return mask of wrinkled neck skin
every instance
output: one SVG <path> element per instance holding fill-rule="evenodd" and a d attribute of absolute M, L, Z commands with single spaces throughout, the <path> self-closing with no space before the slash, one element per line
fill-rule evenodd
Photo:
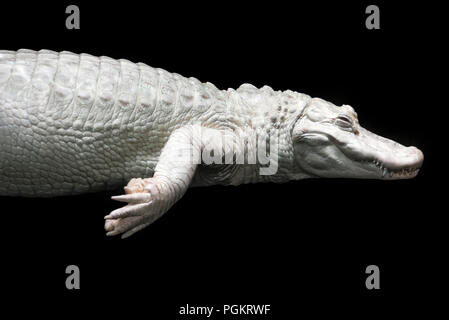
<path fill-rule="evenodd" d="M 295 124 L 302 114 L 311 97 L 307 95 L 291 91 L 275 91 L 267 86 L 258 89 L 251 85 L 245 83 L 236 90 L 231 89 L 227 90 L 231 104 L 236 108 L 229 113 L 244 115 L 237 129 L 239 138 L 248 142 L 243 150 L 246 159 L 256 158 L 256 164 L 248 164 L 245 159 L 245 164 L 217 167 L 216 171 L 220 171 L 217 178 L 226 177 L 217 183 L 235 185 L 251 183 L 266 182 L 284 183 L 288 181 L 308 178 L 313 176 L 301 170 L 295 160 L 292 136 L 292 132 Z M 218 172 L 214 172 L 216 177 Z M 264 140 L 266 145 L 263 145 Z"/>

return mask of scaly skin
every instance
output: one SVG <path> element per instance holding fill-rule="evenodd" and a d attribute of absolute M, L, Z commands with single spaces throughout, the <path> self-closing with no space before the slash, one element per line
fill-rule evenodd
<path fill-rule="evenodd" d="M 211 84 L 128 61 L 66 52 L 20 50 L 16 52 L 0 50 L 0 195 L 42 197 L 84 193 L 116 188 L 128 182 L 124 195 L 112 198 L 128 205 L 107 215 L 105 227 L 109 235 L 121 234 L 126 237 L 147 226 L 164 213 L 182 196 L 190 185 L 234 184 L 269 181 L 280 182 L 311 177 L 341 177 L 390 179 L 415 177 L 423 159 L 422 153 L 414 147 L 406 148 L 392 141 L 375 135 L 360 127 L 354 110 L 348 106 L 338 107 L 326 101 L 291 91 L 274 91 L 268 87 L 258 89 L 246 83 L 236 90 L 221 91 Z M 267 164 L 261 161 L 260 146 L 266 143 L 269 148 L 270 158 L 269 167 L 276 169 L 266 174 Z M 215 161 L 209 162 L 205 154 L 216 156 Z M 234 160 L 223 165 L 220 160 Z M 249 161 L 255 154 L 258 162 Z"/>

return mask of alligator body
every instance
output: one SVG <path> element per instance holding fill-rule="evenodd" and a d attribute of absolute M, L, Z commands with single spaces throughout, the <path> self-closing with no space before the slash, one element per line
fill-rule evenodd
<path fill-rule="evenodd" d="M 338 177 L 380 179 L 410 178 L 416 176 L 423 160 L 423 154 L 416 147 L 405 147 L 393 141 L 378 136 L 362 128 L 352 107 L 345 105 L 338 107 L 329 102 L 291 91 L 275 91 L 266 86 L 258 89 L 246 83 L 237 89 L 220 90 L 210 83 L 202 83 L 194 78 L 187 78 L 139 63 L 67 52 L 19 50 L 0 52 L 0 195 L 12 196 L 43 197 L 84 193 L 116 188 L 127 184 L 124 195 L 112 197 L 127 204 L 106 216 L 105 228 L 108 235 L 121 234 L 126 237 L 147 226 L 164 213 L 185 193 L 188 187 L 218 184 L 231 185 L 258 182 L 283 182 L 314 177 Z"/>

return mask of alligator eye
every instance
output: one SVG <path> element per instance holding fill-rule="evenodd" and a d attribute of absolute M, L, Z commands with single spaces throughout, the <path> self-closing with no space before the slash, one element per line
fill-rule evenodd
<path fill-rule="evenodd" d="M 353 123 L 351 118 L 343 114 L 341 115 L 339 115 L 335 120 L 336 125 L 345 130 L 352 131 L 353 127 Z"/>

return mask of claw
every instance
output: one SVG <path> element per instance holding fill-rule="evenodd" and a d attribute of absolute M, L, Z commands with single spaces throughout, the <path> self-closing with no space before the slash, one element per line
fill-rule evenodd
<path fill-rule="evenodd" d="M 128 205 L 113 211 L 108 215 L 103 218 L 108 219 L 113 219 L 129 217 L 134 216 L 140 216 L 142 213 L 142 211 L 145 211 L 146 207 L 152 203 L 152 201 L 149 202 L 136 204 L 132 205 Z"/>
<path fill-rule="evenodd" d="M 116 225 L 116 221 L 108 220 L 105 223 L 105 231 L 112 231 L 114 228 L 115 223 Z"/>
<path fill-rule="evenodd" d="M 128 194 L 116 196 L 112 196 L 111 199 L 114 200 L 121 202 L 134 203 L 143 202 L 147 202 L 151 201 L 151 194 L 149 193 L 134 193 L 132 194 Z"/>
<path fill-rule="evenodd" d="M 108 236 L 114 236 L 130 230 L 138 226 L 142 223 L 142 217 L 127 217 L 129 218 L 118 219 L 120 220 L 116 220 L 115 219 L 116 223 L 113 227 L 113 230 L 110 231 L 105 234 Z"/>

